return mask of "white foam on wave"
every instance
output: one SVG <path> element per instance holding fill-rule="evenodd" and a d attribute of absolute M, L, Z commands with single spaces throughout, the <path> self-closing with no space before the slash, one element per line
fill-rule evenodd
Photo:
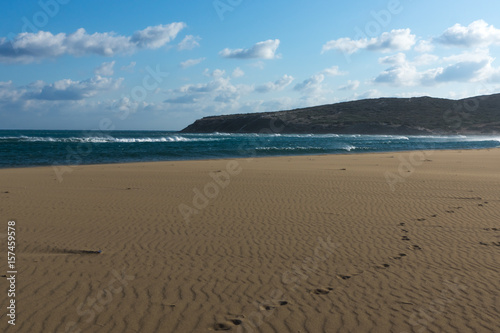
<path fill-rule="evenodd" d="M 280 151 L 284 150 L 288 151 L 299 150 L 324 150 L 324 148 L 320 147 L 306 147 L 299 146 L 295 147 L 258 147 L 254 149 L 259 150 L 263 150 L 272 151 L 272 150 L 276 151 Z"/>
<path fill-rule="evenodd" d="M 349 145 L 345 145 L 347 146 L 344 146 L 341 148 L 347 151 L 349 151 L 357 149 L 357 147 L 355 146 Z"/>
<path fill-rule="evenodd" d="M 10 136 L 8 137 L 0 137 L 0 140 L 18 140 L 22 142 L 48 142 L 71 143 L 158 143 L 181 142 L 192 142 L 215 141 L 225 140 L 227 138 L 221 138 L 207 137 L 209 138 L 195 137 L 189 138 L 181 136 L 171 136 L 152 138 L 148 137 L 136 138 L 117 138 L 110 136 L 82 137 L 73 137 L 59 138 L 47 137 L 25 136 L 16 137 Z"/>

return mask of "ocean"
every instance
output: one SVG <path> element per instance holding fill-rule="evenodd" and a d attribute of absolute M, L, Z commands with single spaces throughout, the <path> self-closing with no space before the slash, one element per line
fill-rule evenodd
<path fill-rule="evenodd" d="M 361 135 L 346 135 L 326 134 L 322 135 L 304 134 L 231 134 L 224 133 L 204 134 L 188 134 L 170 131 L 56 131 L 34 130 L 0 130 L 0 168 L 114 163 L 156 161 L 186 160 L 275 156 L 329 154 L 344 154 L 436 149 L 476 149 L 500 147 L 500 136 L 465 136 L 461 135 L 441 136 Z"/>

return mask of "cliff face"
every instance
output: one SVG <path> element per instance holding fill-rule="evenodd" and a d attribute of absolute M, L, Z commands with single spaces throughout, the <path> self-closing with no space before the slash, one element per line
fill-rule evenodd
<path fill-rule="evenodd" d="M 411 98 L 390 98 L 370 99 L 326 105 L 286 111 L 216 116 L 201 118 L 181 131 L 187 133 L 210 133 L 214 132 L 237 133 L 258 133 L 265 132 L 322 134 L 326 133 L 347 134 L 397 134 L 406 135 L 433 134 L 491 134 L 500 133 L 500 94 L 480 96 L 459 100 L 452 100 L 427 97 Z"/>

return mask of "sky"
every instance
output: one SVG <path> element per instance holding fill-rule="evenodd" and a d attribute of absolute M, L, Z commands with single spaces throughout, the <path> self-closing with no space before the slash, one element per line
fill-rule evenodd
<path fill-rule="evenodd" d="M 180 130 L 199 118 L 215 115 L 286 110 L 367 98 L 428 96 L 454 99 L 500 92 L 500 60 L 495 60 L 500 51 L 500 2 L 491 0 L 462 1 L 396 0 L 311 1 L 189 0 L 178 1 L 140 0 L 18 0 L 2 2 L 0 13 L 0 129 L 147 130 Z"/>

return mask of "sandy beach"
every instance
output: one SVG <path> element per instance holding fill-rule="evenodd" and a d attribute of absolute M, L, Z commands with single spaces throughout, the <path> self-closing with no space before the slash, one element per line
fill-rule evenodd
<path fill-rule="evenodd" d="M 16 223 L 16 326 L 8 325 L 8 277 L 2 277 L 0 331 L 11 332 L 295 332 L 500 332 L 500 149 L 461 151 L 434 151 L 220 160 L 73 166 L 60 175 L 51 167 L 0 169 L 0 244 L 2 251 L 0 274 L 7 272 L 7 228 L 9 220 Z"/>

